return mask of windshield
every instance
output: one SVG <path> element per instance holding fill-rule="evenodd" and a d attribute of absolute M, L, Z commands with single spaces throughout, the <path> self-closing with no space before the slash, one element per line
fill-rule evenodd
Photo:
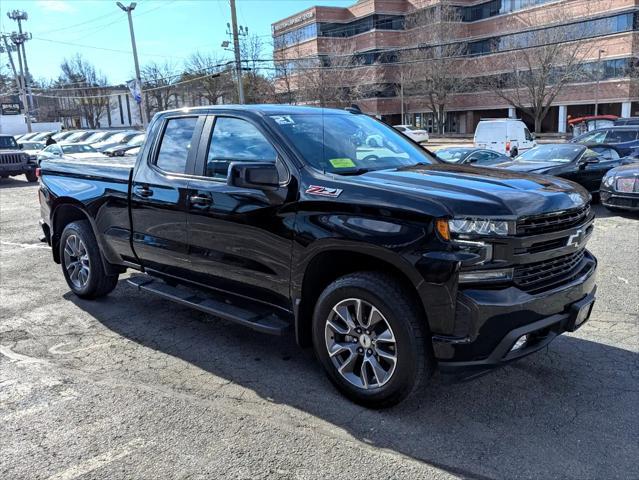
<path fill-rule="evenodd" d="M 365 115 L 343 114 L 317 114 L 274 115 L 270 117 L 303 156 L 306 161 L 316 168 L 326 172 L 341 174 L 361 173 L 372 170 L 391 169 L 419 164 L 432 164 L 438 162 L 425 151 L 411 142 L 395 130 Z"/>
<path fill-rule="evenodd" d="M 97 142 L 103 139 L 107 138 L 107 136 L 109 136 L 111 132 L 96 132 L 89 136 L 86 140 L 88 143 L 92 143 Z"/>
<path fill-rule="evenodd" d="M 23 149 L 28 150 L 40 150 L 44 148 L 45 148 L 45 144 L 41 142 L 24 142 L 22 143 L 21 144 Z"/>
<path fill-rule="evenodd" d="M 140 145 L 144 142 L 145 136 L 145 134 L 140 134 L 136 135 L 127 142 L 127 145 L 132 146 L 136 146 Z"/>
<path fill-rule="evenodd" d="M 17 149 L 18 145 L 14 137 L 10 136 L 1 136 L 0 139 L 0 148 L 3 149 Z"/>
<path fill-rule="evenodd" d="M 97 152 L 94 148 L 89 145 L 77 144 L 67 145 L 62 146 L 62 151 L 66 154 L 82 153 Z"/>
<path fill-rule="evenodd" d="M 583 152 L 584 148 L 581 146 L 565 144 L 566 145 L 540 145 L 518 156 L 516 160 L 527 161 L 538 161 L 564 163 L 568 163 L 574 160 L 579 153 Z"/>
<path fill-rule="evenodd" d="M 470 149 L 442 149 L 435 152 L 438 157 L 442 160 L 452 163 L 456 163 L 462 160 L 470 151 Z"/>

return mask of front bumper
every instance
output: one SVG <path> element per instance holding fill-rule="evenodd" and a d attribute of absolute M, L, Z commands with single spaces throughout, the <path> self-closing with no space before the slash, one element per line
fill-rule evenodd
<path fill-rule="evenodd" d="M 600 200 L 603 205 L 607 207 L 635 211 L 639 211 L 639 193 L 622 193 L 614 191 L 604 190 L 600 190 Z"/>
<path fill-rule="evenodd" d="M 441 371 L 449 373 L 464 371 L 480 371 L 500 366 L 535 352 L 546 346 L 557 336 L 567 331 L 574 331 L 580 324 L 576 316 L 581 315 L 580 321 L 586 322 L 594 301 L 597 260 L 587 251 L 582 275 L 569 283 L 542 293 L 530 294 L 513 286 L 497 290 L 481 289 L 460 290 L 457 297 L 457 320 L 466 325 L 469 332 L 468 336 L 458 337 L 433 335 L 433 350 Z M 517 340 L 527 334 L 527 343 L 520 349 L 510 351 Z M 582 306 L 588 304 L 588 312 L 584 315 Z"/>
<path fill-rule="evenodd" d="M 0 176 L 16 176 L 32 172 L 36 169 L 36 164 L 27 163 L 25 164 L 14 164 L 0 165 Z"/>

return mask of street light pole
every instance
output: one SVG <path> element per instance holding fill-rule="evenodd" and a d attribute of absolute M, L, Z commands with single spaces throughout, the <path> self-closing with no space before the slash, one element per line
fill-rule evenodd
<path fill-rule="evenodd" d="M 598 51 L 597 74 L 595 94 L 595 106 L 594 115 L 597 116 L 598 114 L 599 92 L 599 85 L 601 78 L 602 74 L 601 69 L 601 56 L 603 52 L 604 54 L 606 50 L 600 49 Z M 595 118 L 595 129 L 597 126 L 597 121 Z"/>
<path fill-rule="evenodd" d="M 239 38 L 238 33 L 237 18 L 236 11 L 235 0 L 230 0 L 231 15 L 232 25 L 232 32 L 234 48 L 235 59 L 238 84 L 238 88 L 239 104 L 245 104 L 244 93 L 242 78 L 242 73 L 240 49 Z"/>
<path fill-rule="evenodd" d="M 21 45 L 25 39 L 25 34 L 18 34 L 14 32 L 11 35 L 12 42 L 16 45 L 18 53 L 19 76 L 20 80 L 20 95 L 23 106 L 23 110 L 25 114 L 25 118 L 27 126 L 28 133 L 32 132 L 31 118 L 29 110 L 26 92 L 25 81 L 23 66 L 22 57 L 20 53 Z"/>
<path fill-rule="evenodd" d="M 125 6 L 120 2 L 116 2 L 118 7 L 127 13 L 128 17 L 134 62 L 137 86 L 140 90 L 140 101 L 139 103 L 140 115 L 143 127 L 147 126 L 146 110 L 145 105 L 145 97 L 143 92 L 136 44 L 134 31 L 132 17 L 132 12 L 135 8 L 137 4 L 136 2 L 132 2 L 129 6 Z"/>

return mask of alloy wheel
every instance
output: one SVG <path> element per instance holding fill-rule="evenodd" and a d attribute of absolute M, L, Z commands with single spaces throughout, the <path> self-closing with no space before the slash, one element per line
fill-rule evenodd
<path fill-rule="evenodd" d="M 397 363 L 397 347 L 394 334 L 389 323 L 381 312 L 373 304 L 358 298 L 350 298 L 341 301 L 334 306 L 326 321 L 325 332 L 326 347 L 332 363 L 343 378 L 356 387 L 367 390 L 379 388 L 386 384 L 392 377 Z"/>
<path fill-rule="evenodd" d="M 78 235 L 72 234 L 67 237 L 64 249 L 64 264 L 70 280 L 74 287 L 81 289 L 86 285 L 89 279 L 91 270 L 88 253 L 85 245 Z"/>

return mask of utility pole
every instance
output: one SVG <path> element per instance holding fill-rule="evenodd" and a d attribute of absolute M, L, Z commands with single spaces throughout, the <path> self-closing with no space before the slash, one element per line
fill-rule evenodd
<path fill-rule="evenodd" d="M 244 105 L 244 92 L 242 78 L 242 74 L 241 59 L 239 38 L 238 33 L 237 18 L 236 11 L 235 0 L 230 0 L 231 15 L 232 23 L 232 32 L 234 49 L 236 68 L 238 83 L 238 89 L 239 103 Z"/>
<path fill-rule="evenodd" d="M 29 81 L 30 77 L 26 54 L 25 43 L 27 42 L 22 42 L 22 46 L 18 50 L 18 56 L 22 55 L 25 73 L 25 82 L 24 86 L 27 92 L 29 102 L 28 109 L 30 113 L 34 109 L 33 98 L 30 83 Z M 18 23 L 18 31 L 20 35 L 23 35 L 22 24 L 22 20 L 28 20 L 28 15 L 26 11 L 14 10 L 7 13 L 7 16 Z M 31 39 L 29 35 L 29 38 L 25 38 L 25 40 Z"/>
<path fill-rule="evenodd" d="M 143 127 L 146 128 L 147 124 L 148 124 L 146 116 L 145 97 L 143 92 L 136 44 L 132 18 L 132 12 L 135 8 L 137 4 L 136 2 L 132 2 L 129 6 L 125 6 L 120 2 L 116 2 L 118 7 L 127 13 L 128 17 L 134 62 L 135 67 L 136 81 L 138 87 L 140 91 L 140 102 L 138 102 Z"/>
<path fill-rule="evenodd" d="M 5 51 L 8 55 L 9 60 L 11 68 L 13 72 L 16 85 L 19 91 L 20 87 L 19 78 L 11 52 L 13 51 L 17 51 L 17 49 L 14 45 L 10 45 L 7 40 L 7 34 L 1 34 L 5 46 L 4 48 L 0 47 L 0 53 L 4 53 Z"/>
<path fill-rule="evenodd" d="M 23 106 L 23 110 L 25 114 L 25 118 L 27 126 L 27 130 L 30 134 L 32 132 L 31 117 L 28 107 L 23 66 L 22 58 L 20 54 L 21 45 L 23 44 L 28 34 L 20 34 L 13 32 L 11 35 L 11 40 L 17 48 L 18 52 L 19 75 L 20 79 L 20 95 Z"/>
<path fill-rule="evenodd" d="M 599 92 L 599 84 L 602 76 L 601 61 L 601 56 L 603 52 L 604 54 L 606 50 L 600 49 L 598 51 L 597 74 L 596 86 L 595 91 L 595 106 L 594 115 L 597 116 L 598 114 Z M 595 118 L 595 128 L 597 128 L 597 121 Z"/>

